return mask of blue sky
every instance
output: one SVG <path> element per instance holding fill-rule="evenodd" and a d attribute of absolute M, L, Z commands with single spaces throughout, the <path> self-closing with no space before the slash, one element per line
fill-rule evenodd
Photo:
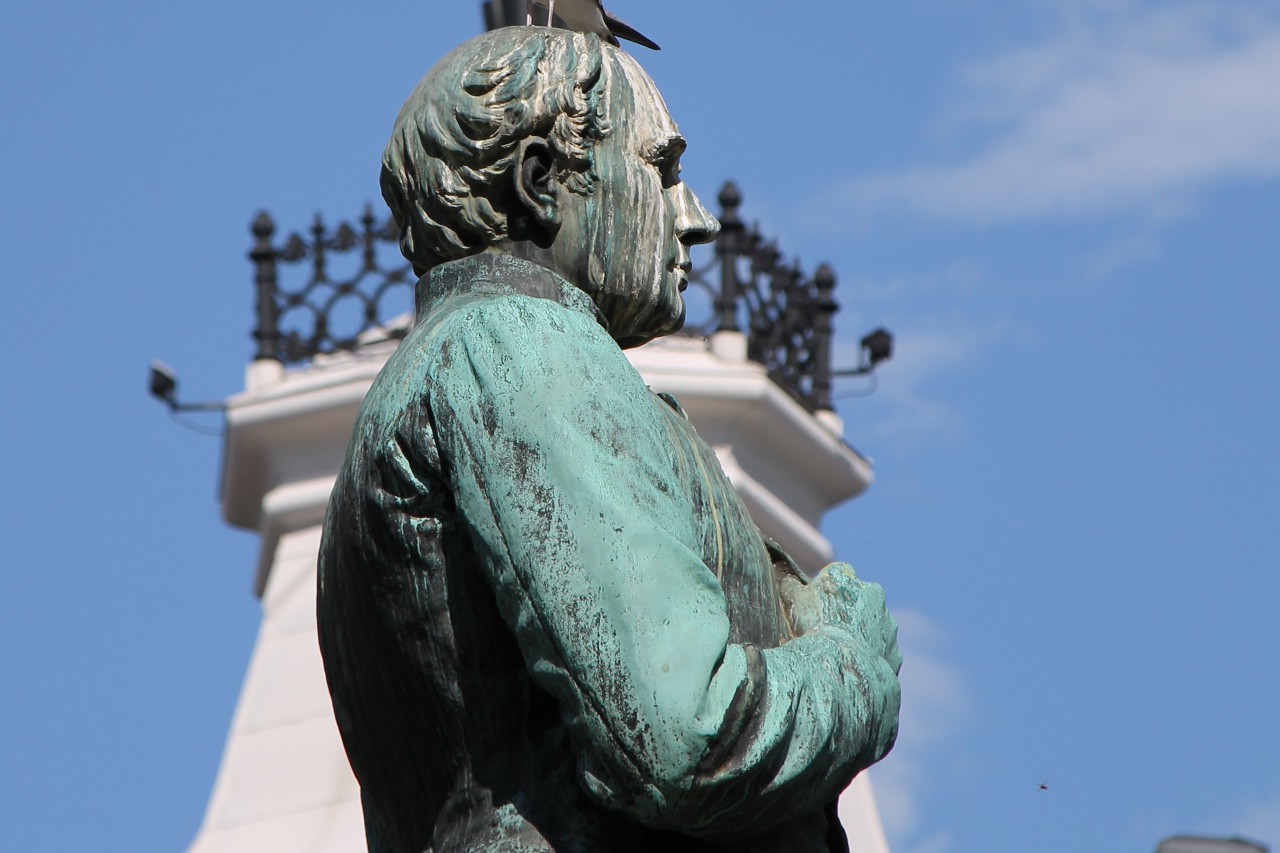
<path fill-rule="evenodd" d="M 1241 833 L 1280 846 L 1280 731 L 1277 727 L 1280 571 L 1275 330 L 1280 323 L 1280 6 L 1273 2 L 998 0 L 724 4 L 615 0 L 614 11 L 665 46 L 658 55 L 638 50 L 690 142 L 684 176 L 709 203 L 725 178 L 740 182 L 746 212 L 809 266 L 828 260 L 839 273 L 841 358 L 853 361 L 858 336 L 877 324 L 894 330 L 899 346 L 874 395 L 841 400 L 849 440 L 877 461 L 878 482 L 868 495 L 828 516 L 824 531 L 863 575 L 883 582 L 903 625 L 905 713 L 899 748 L 873 775 L 896 853 L 1144 851 L 1172 832 Z M 251 585 L 257 539 L 221 523 L 216 502 L 220 441 L 177 427 L 144 392 L 147 361 L 159 357 L 178 369 L 186 399 L 217 399 L 241 389 L 253 317 L 248 222 L 263 207 L 293 229 L 319 211 L 336 220 L 377 199 L 377 159 L 399 104 L 436 58 L 480 28 L 477 3 L 157 3 L 32 3 L 8 10 L 0 40 L 0 241 L 11 291 L 2 327 L 12 361 L 5 380 L 0 612 L 0 850 L 182 850 L 199 826 L 258 621 Z"/>

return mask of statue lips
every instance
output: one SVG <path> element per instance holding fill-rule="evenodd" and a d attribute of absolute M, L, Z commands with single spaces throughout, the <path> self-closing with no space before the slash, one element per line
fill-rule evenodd
<path fill-rule="evenodd" d="M 674 265 L 674 270 L 678 271 L 678 290 L 682 293 L 686 291 L 688 286 L 688 279 L 692 268 L 692 264 L 690 260 L 686 260 Z"/>

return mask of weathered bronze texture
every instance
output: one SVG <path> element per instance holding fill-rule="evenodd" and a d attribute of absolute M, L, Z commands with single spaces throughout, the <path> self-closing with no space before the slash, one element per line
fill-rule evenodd
<path fill-rule="evenodd" d="M 680 178 L 681 137 L 652 81 L 631 57 L 590 34 L 519 26 L 490 33 L 458 47 L 425 77 L 400 112 L 383 160 L 382 191 L 397 223 L 401 250 L 417 272 L 416 321 L 367 394 L 327 509 L 318 567 L 317 626 L 337 724 L 360 787 L 371 853 L 519 852 L 818 853 L 847 850 L 834 802 L 854 775 L 885 756 L 896 737 L 899 705 L 897 629 L 878 586 L 859 580 L 847 564 L 830 564 L 810 582 L 778 545 L 762 535 L 716 459 L 672 398 L 653 394 L 622 351 L 681 328 L 692 245 L 712 241 L 720 227 Z"/>

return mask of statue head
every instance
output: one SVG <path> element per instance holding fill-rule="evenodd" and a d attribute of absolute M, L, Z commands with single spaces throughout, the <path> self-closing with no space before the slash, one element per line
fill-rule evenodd
<path fill-rule="evenodd" d="M 689 268 L 688 246 L 712 239 L 720 226 L 679 178 L 679 159 L 685 145 L 653 82 L 630 56 L 590 34 L 535 27 L 517 27 L 490 32 L 457 48 L 428 73 L 402 108 L 383 159 L 381 189 L 401 231 L 401 249 L 420 274 L 443 262 L 483 252 L 506 252 L 546 265 L 592 296 L 621 346 L 631 346 L 679 329 L 684 319 L 683 291 Z"/>

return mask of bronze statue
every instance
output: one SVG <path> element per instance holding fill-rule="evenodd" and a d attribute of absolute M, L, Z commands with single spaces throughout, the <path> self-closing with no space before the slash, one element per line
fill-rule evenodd
<path fill-rule="evenodd" d="M 690 245 L 711 240 L 719 227 L 679 177 L 683 141 L 653 83 L 632 58 L 591 34 L 522 26 L 488 33 L 455 49 L 423 79 L 400 113 L 384 158 L 381 186 L 402 234 L 401 248 L 418 272 L 416 324 L 376 380 L 365 402 L 328 509 L 319 567 L 319 637 L 339 728 L 361 789 L 370 851 L 825 851 L 846 849 L 833 801 L 854 775 L 888 753 L 897 730 L 899 653 L 881 590 L 834 563 L 811 582 L 755 527 L 716 460 L 673 401 L 652 394 L 621 351 L 681 327 Z"/>

